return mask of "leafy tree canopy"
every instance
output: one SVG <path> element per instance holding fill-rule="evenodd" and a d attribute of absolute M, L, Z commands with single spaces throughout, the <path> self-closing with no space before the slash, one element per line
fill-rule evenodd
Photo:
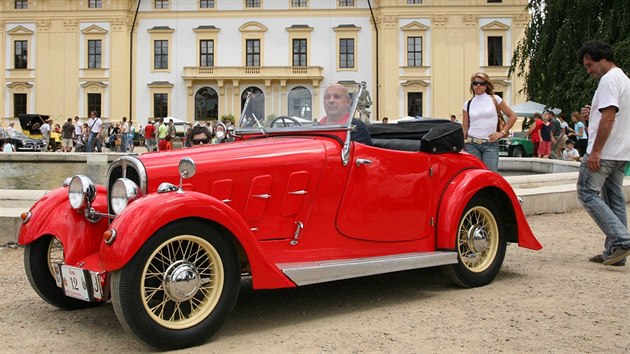
<path fill-rule="evenodd" d="M 562 109 L 569 114 L 590 103 L 598 82 L 589 76 L 577 59 L 576 53 L 588 40 L 599 40 L 610 43 L 613 47 L 616 64 L 627 73 L 630 72 L 630 7 L 627 0 L 530 0 L 528 7 L 531 17 L 523 39 L 516 47 L 509 75 L 516 73 L 519 77 L 524 77 L 525 84 L 524 89 L 528 99 Z"/>

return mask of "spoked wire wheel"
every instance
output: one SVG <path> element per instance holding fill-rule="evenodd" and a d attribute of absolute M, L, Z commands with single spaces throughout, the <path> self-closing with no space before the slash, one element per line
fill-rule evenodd
<path fill-rule="evenodd" d="M 229 234 L 221 232 L 208 224 L 191 220 L 183 220 L 166 225 L 151 236 L 124 267 L 112 273 L 111 281 L 112 301 L 115 312 L 123 327 L 143 342 L 157 349 L 179 349 L 199 344 L 211 337 L 220 327 L 232 310 L 237 300 L 240 284 L 240 262 L 235 244 Z"/>
<path fill-rule="evenodd" d="M 55 278 L 54 267 L 59 263 L 64 263 L 64 248 L 62 243 L 58 238 L 49 235 L 40 237 L 31 243 L 26 245 L 24 249 L 24 261 L 25 271 L 31 285 L 40 297 L 52 305 L 62 309 L 69 310 L 79 309 L 98 306 L 104 302 L 88 302 L 66 296 L 62 288 L 58 287 Z"/>
<path fill-rule="evenodd" d="M 464 266 L 472 272 L 478 273 L 487 270 L 496 256 L 499 246 L 499 232 L 497 223 L 493 214 L 485 206 L 475 206 L 468 210 L 464 215 L 461 221 L 459 228 L 457 251 Z"/>
<path fill-rule="evenodd" d="M 55 237 L 51 237 L 47 252 L 48 266 L 51 276 L 55 277 L 55 273 L 52 267 L 57 267 L 57 263 L 63 263 L 65 258 L 64 257 L 64 249 L 62 244 L 60 240 Z"/>
<path fill-rule="evenodd" d="M 207 318 L 217 304 L 223 289 L 224 279 L 224 271 L 220 256 L 215 248 L 205 239 L 191 235 L 183 235 L 164 241 L 150 256 L 143 271 L 141 288 L 143 305 L 151 318 L 161 326 L 171 329 L 177 329 L 188 328 L 197 324 Z"/>
<path fill-rule="evenodd" d="M 499 272 L 505 255 L 506 245 L 503 224 L 503 211 L 497 206 L 496 201 L 485 195 L 477 195 L 469 201 L 462 214 L 457 231 L 455 247 L 458 258 L 458 262 L 442 268 L 451 281 L 460 287 L 476 287 L 489 284 Z"/>

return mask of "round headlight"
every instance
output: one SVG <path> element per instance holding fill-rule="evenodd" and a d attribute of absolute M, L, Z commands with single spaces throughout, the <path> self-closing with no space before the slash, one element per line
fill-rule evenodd
<path fill-rule="evenodd" d="M 96 196 L 96 189 L 94 185 L 91 180 L 87 177 L 82 175 L 75 175 L 71 180 L 69 184 L 68 192 L 68 196 L 71 207 L 76 210 L 84 208 L 88 202 L 92 202 Z"/>
<path fill-rule="evenodd" d="M 113 185 L 110 195 L 111 197 L 111 207 L 114 214 L 119 214 L 126 208 L 128 204 L 136 199 L 140 196 L 140 188 L 132 181 L 128 179 L 124 178 L 119 178 Z"/>

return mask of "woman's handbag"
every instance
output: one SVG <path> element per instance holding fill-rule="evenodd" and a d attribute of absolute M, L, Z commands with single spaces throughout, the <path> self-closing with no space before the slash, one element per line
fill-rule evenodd
<path fill-rule="evenodd" d="M 494 104 L 496 108 L 497 112 L 498 119 L 497 124 L 497 132 L 503 132 L 504 126 L 505 128 L 506 123 L 504 119 L 504 116 L 493 94 L 491 97 Z"/>

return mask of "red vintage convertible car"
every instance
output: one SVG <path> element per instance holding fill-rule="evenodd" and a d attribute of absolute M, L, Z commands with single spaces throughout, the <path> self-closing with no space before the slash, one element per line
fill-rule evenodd
<path fill-rule="evenodd" d="M 501 268 L 508 241 L 533 250 L 541 248 L 529 227 L 518 200 L 509 184 L 471 155 L 461 152 L 463 137 L 460 125 L 437 119 L 389 125 L 369 124 L 372 146 L 350 140 L 356 120 L 343 125 L 305 125 L 300 120 L 284 116 L 271 120 L 259 119 L 247 102 L 234 142 L 122 157 L 110 165 L 105 186 L 95 185 L 85 176 L 76 176 L 40 199 L 23 217 L 18 243 L 25 245 L 25 271 L 35 291 L 46 301 L 61 309 L 87 308 L 110 300 L 123 327 L 146 344 L 159 349 L 181 348 L 201 344 L 215 333 L 235 306 L 242 276 L 251 276 L 254 289 L 285 288 L 416 268 L 439 267 L 460 287 L 475 287 L 490 284 Z M 353 102 L 351 112 L 356 112 L 357 102 Z"/>

